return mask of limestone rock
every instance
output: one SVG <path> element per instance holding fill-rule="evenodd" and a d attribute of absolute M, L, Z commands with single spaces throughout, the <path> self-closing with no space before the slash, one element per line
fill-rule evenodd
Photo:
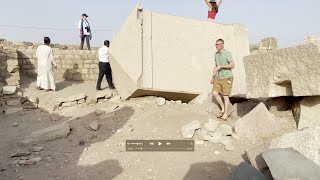
<path fill-rule="evenodd" d="M 11 154 L 10 157 L 14 158 L 15 157 L 23 157 L 28 156 L 32 153 L 30 151 L 22 150 L 23 151 L 19 151 Z"/>
<path fill-rule="evenodd" d="M 265 152 L 262 155 L 268 166 L 272 174 L 272 177 L 276 180 L 289 179 L 291 178 L 316 180 L 320 178 L 320 166 L 319 166 L 315 163 L 309 159 L 300 154 L 300 153 L 292 148 L 286 148 L 284 149 L 276 149 Z"/>
<path fill-rule="evenodd" d="M 98 109 L 94 111 L 94 113 L 96 116 L 100 116 L 106 113 L 106 111 L 99 109 Z"/>
<path fill-rule="evenodd" d="M 24 108 L 20 107 L 15 108 L 17 107 L 11 107 L 5 110 L 5 114 L 8 115 L 16 113 L 23 110 L 23 109 Z"/>
<path fill-rule="evenodd" d="M 77 101 L 83 99 L 87 98 L 85 97 L 87 96 L 83 93 L 75 95 L 74 95 L 68 98 L 69 103 L 70 102 Z"/>
<path fill-rule="evenodd" d="M 293 106 L 293 113 L 299 130 L 310 127 L 319 126 L 320 126 L 320 96 L 315 96 L 317 97 L 304 97 L 302 101 L 296 102 Z"/>
<path fill-rule="evenodd" d="M 258 101 L 250 100 L 250 101 L 239 103 L 235 103 L 234 105 L 234 109 L 233 116 L 236 117 L 242 117 L 246 115 L 256 107 L 256 106 L 262 102 Z"/>
<path fill-rule="evenodd" d="M 11 95 L 15 93 L 17 89 L 16 86 L 4 86 L 2 92 L 3 94 L 7 95 Z"/>
<path fill-rule="evenodd" d="M 234 151 L 235 149 L 235 147 L 234 146 L 230 144 L 231 145 L 226 145 L 224 149 L 228 151 Z"/>
<path fill-rule="evenodd" d="M 18 123 L 16 122 L 11 126 L 16 127 L 18 126 Z"/>
<path fill-rule="evenodd" d="M 16 106 L 21 105 L 20 99 L 16 98 L 11 98 L 13 99 L 10 99 L 6 102 L 8 106 Z"/>
<path fill-rule="evenodd" d="M 97 131 L 99 128 L 99 123 L 96 121 L 95 121 L 91 123 L 90 122 L 89 126 L 92 130 Z"/>
<path fill-rule="evenodd" d="M 212 119 L 209 119 L 209 122 L 205 123 L 204 125 L 204 129 L 207 131 L 213 132 L 217 130 L 216 129 L 218 128 L 220 122 Z"/>
<path fill-rule="evenodd" d="M 50 141 L 62 138 L 67 137 L 70 131 L 70 127 L 69 124 L 65 123 L 63 123 L 43 129 L 33 132 L 29 135 L 26 137 L 22 139 L 24 140 L 19 141 L 20 143 L 25 145 L 37 143 L 42 142 Z"/>
<path fill-rule="evenodd" d="M 166 101 L 165 98 L 159 97 L 160 98 L 156 98 L 156 103 L 158 106 L 162 106 L 165 105 Z"/>
<path fill-rule="evenodd" d="M 30 102 L 31 101 L 28 101 L 24 103 L 23 106 L 24 109 L 37 109 L 38 108 L 38 104 Z"/>
<path fill-rule="evenodd" d="M 213 133 L 209 132 L 209 136 L 210 134 L 211 138 L 209 138 L 209 141 L 213 143 L 219 143 L 221 140 L 223 136 L 221 132 L 211 132 Z"/>
<path fill-rule="evenodd" d="M 200 127 L 201 129 L 201 125 L 199 121 L 194 121 L 186 125 L 181 128 L 181 132 L 184 138 L 191 139 L 194 135 L 195 130 L 199 129 Z"/>
<path fill-rule="evenodd" d="M 274 118 L 267 109 L 265 105 L 261 102 L 257 107 L 253 109 L 250 113 L 238 120 L 235 124 L 235 132 L 241 137 L 250 139 L 255 140 L 263 140 L 264 138 L 268 138 L 273 136 L 278 130 L 278 125 L 275 119 Z"/>
<path fill-rule="evenodd" d="M 320 69 L 315 64 L 320 64 L 320 56 L 319 47 L 314 45 L 299 45 L 299 46 L 276 50 L 265 53 L 262 53 L 248 56 L 244 58 L 245 69 L 247 80 L 247 98 L 266 98 L 286 96 L 320 96 L 320 75 Z"/>
<path fill-rule="evenodd" d="M 42 146 L 36 146 L 32 148 L 32 152 L 39 152 L 43 150 L 45 148 Z"/>
<path fill-rule="evenodd" d="M 270 142 L 254 148 L 246 150 L 246 154 L 251 164 L 255 167 L 261 171 L 264 171 L 267 167 L 267 165 L 262 157 L 262 153 L 269 150 L 281 148 L 288 148 L 292 147 L 304 156 L 308 158 L 320 166 L 319 146 L 320 148 L 320 126 L 316 126 L 318 127 L 310 128 L 296 132 L 286 134 L 278 138 L 274 139 Z"/>
<path fill-rule="evenodd" d="M 226 179 L 228 180 L 267 180 L 265 176 L 263 174 L 253 167 L 248 163 L 247 162 L 243 162 L 237 166 L 232 172 L 230 176 Z"/>
<path fill-rule="evenodd" d="M 34 96 L 27 96 L 27 99 L 31 102 L 35 104 L 39 104 L 39 98 Z"/>
<path fill-rule="evenodd" d="M 96 95 L 96 99 L 108 99 L 112 97 L 112 93 L 108 91 L 104 90 L 100 91 L 97 91 Z"/>
<path fill-rule="evenodd" d="M 232 138 L 230 137 L 222 137 L 219 141 L 220 144 L 224 146 L 232 145 Z"/>
<path fill-rule="evenodd" d="M 223 124 L 219 126 L 216 131 L 221 132 L 223 136 L 227 136 L 232 135 L 233 131 L 232 132 L 232 127 L 226 124 Z"/>

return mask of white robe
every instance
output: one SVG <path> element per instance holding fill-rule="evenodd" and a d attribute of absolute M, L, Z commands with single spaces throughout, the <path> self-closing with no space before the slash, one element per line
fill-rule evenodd
<path fill-rule="evenodd" d="M 46 45 L 41 45 L 37 48 L 36 55 L 38 60 L 37 75 L 37 87 L 39 87 L 47 90 L 51 89 L 55 91 L 56 88 L 55 83 L 54 70 L 54 66 L 56 66 L 56 63 L 53 56 L 52 48 Z"/>

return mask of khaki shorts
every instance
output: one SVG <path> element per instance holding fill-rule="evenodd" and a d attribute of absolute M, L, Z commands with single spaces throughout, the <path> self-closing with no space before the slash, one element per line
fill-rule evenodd
<path fill-rule="evenodd" d="M 223 95 L 224 96 L 230 96 L 232 88 L 233 82 L 233 78 L 228 78 L 224 79 L 216 79 L 213 86 L 213 90 L 211 91 L 215 91 Z"/>

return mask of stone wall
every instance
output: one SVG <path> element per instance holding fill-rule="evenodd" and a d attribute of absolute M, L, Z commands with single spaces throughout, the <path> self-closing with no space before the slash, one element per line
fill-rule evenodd
<path fill-rule="evenodd" d="M 72 46 L 69 48 L 65 46 L 53 46 L 54 57 L 57 63 L 57 69 L 56 74 L 57 79 L 73 80 L 78 81 L 96 81 L 99 71 L 98 67 L 98 63 L 97 50 L 95 49 L 91 51 L 77 50 Z M 0 41 L 0 44 L 5 47 L 10 47 L 16 50 L 17 55 L 16 57 L 18 60 L 21 74 L 33 77 L 36 77 L 37 65 L 36 50 L 38 46 L 31 43 L 14 43 L 7 41 Z"/>
<path fill-rule="evenodd" d="M 19 85 L 20 78 L 18 60 L 18 55 L 16 49 L 9 47 L 1 46 L 1 43 L 0 46 L 0 83 L 4 84 L 5 85 L 11 85 L 9 86 L 15 85 Z"/>

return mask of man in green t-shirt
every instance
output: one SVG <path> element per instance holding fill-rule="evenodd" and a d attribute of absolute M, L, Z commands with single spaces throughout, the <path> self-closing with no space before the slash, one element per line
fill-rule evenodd
<path fill-rule="evenodd" d="M 217 51 L 215 55 L 215 65 L 211 82 L 213 84 L 213 91 L 212 93 L 219 104 L 221 108 L 221 111 L 217 117 L 224 119 L 222 120 L 227 120 L 228 116 L 228 109 L 230 102 L 229 97 L 231 93 L 233 81 L 233 77 L 232 70 L 235 66 L 233 61 L 232 54 L 228 51 L 224 49 L 224 40 L 220 39 L 219 38 L 216 42 L 216 47 Z M 223 97 L 223 101 L 222 99 L 220 95 L 220 93 Z"/>

